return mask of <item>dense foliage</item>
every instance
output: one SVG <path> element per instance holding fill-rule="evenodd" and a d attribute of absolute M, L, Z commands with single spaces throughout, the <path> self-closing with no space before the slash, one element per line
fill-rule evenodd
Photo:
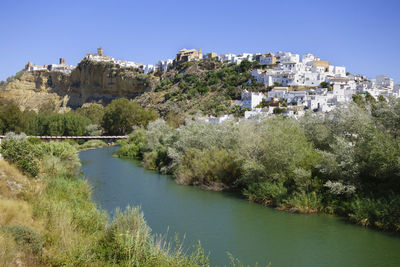
<path fill-rule="evenodd" d="M 35 112 L 31 111 L 26 111 L 22 112 L 17 104 L 4 101 L 0 101 L 0 134 L 4 134 L 8 132 L 21 132 L 25 131 L 28 127 L 29 121 L 35 117 Z"/>
<path fill-rule="evenodd" d="M 42 106 L 38 113 L 28 110 L 22 111 L 17 104 L 0 100 L 0 134 L 4 134 L 9 132 L 24 133 L 35 136 L 77 136 L 110 134 L 113 135 L 124 135 L 132 132 L 133 127 L 138 126 L 145 126 L 148 122 L 157 118 L 157 113 L 152 110 L 143 109 L 135 103 L 126 99 L 122 98 L 113 101 L 105 107 L 98 104 L 88 104 L 74 111 L 70 111 L 66 113 L 57 113 L 55 103 L 50 101 Z"/>
<path fill-rule="evenodd" d="M 172 128 L 161 119 L 149 124 L 146 130 L 137 130 L 128 140 L 123 142 L 119 155 L 141 159 L 145 167 L 175 175 L 177 181 L 181 183 L 207 186 L 216 189 L 229 188 L 240 192 L 251 200 L 264 204 L 301 212 L 323 212 L 340 214 L 357 223 L 392 231 L 400 231 L 400 141 L 399 137 L 400 99 L 363 105 L 351 104 L 340 106 L 328 114 L 320 114 L 308 113 L 299 120 L 275 116 L 259 121 L 230 121 L 215 125 L 198 121 L 188 121 L 177 129 Z"/>
<path fill-rule="evenodd" d="M 53 136 L 81 136 L 86 135 L 86 127 L 89 125 L 90 121 L 88 118 L 78 115 L 72 113 L 60 114 L 54 113 L 56 114 L 44 115 L 40 114 L 33 119 L 29 124 L 27 132 L 28 134 L 36 136 L 42 136 L 46 135 Z"/>
<path fill-rule="evenodd" d="M 128 100 L 123 98 L 112 101 L 105 109 L 101 124 L 104 129 L 106 134 L 115 135 L 122 135 L 127 134 L 132 132 L 134 126 L 144 126 L 148 124 L 148 122 L 153 120 L 158 116 L 154 111 L 143 109 L 139 105 Z"/>

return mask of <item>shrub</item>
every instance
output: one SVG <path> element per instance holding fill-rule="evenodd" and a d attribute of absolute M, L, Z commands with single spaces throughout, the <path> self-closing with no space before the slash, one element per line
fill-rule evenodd
<path fill-rule="evenodd" d="M 179 182 L 189 184 L 202 184 L 223 183 L 226 185 L 233 185 L 235 178 L 240 176 L 240 164 L 234 155 L 225 150 L 219 149 L 213 149 L 201 151 L 197 149 L 188 149 L 186 152 L 182 161 L 175 172 L 176 177 Z"/>
<path fill-rule="evenodd" d="M 381 198 L 377 199 L 365 197 L 357 197 L 351 202 L 349 216 L 350 220 L 354 222 L 363 226 L 370 226 L 389 231 L 400 231 L 400 196 L 391 194 L 386 198 Z"/>
<path fill-rule="evenodd" d="M 296 193 L 291 197 L 284 201 L 284 206 L 289 209 L 293 211 L 304 213 L 315 213 L 321 210 L 322 210 L 323 206 L 321 197 L 315 192 L 308 193 L 304 192 L 299 192 L 301 193 Z"/>
<path fill-rule="evenodd" d="M 14 164 L 25 172 L 29 174 L 33 177 L 37 176 L 39 172 L 39 164 L 37 158 L 37 151 L 34 146 L 29 142 L 25 140 L 20 141 L 13 139 L 4 139 L 1 145 L 1 153 L 4 158 L 8 161 Z"/>
<path fill-rule="evenodd" d="M 128 206 L 124 212 L 117 210 L 113 220 L 110 226 L 106 230 L 105 236 L 100 242 L 105 258 L 118 264 L 129 266 L 140 266 L 148 260 L 152 255 L 152 240 L 150 234 L 150 230 L 146 223 L 145 223 L 143 215 L 138 208 L 132 208 Z"/>
<path fill-rule="evenodd" d="M 42 249 L 43 245 L 43 240 L 40 235 L 33 230 L 25 226 L 21 225 L 13 225 L 9 226 L 3 226 L 1 229 L 6 232 L 10 234 L 14 237 L 16 243 L 25 250 L 27 250 L 35 254 L 41 254 Z"/>
<path fill-rule="evenodd" d="M 287 195 L 287 189 L 281 184 L 266 181 L 264 182 L 251 184 L 248 188 L 244 190 L 243 194 L 251 201 L 254 201 L 266 205 L 278 206 L 284 200 Z"/>
<path fill-rule="evenodd" d="M 145 132 L 143 129 L 139 129 L 129 136 L 129 138 L 126 142 L 125 140 L 121 141 L 121 147 L 117 154 L 120 157 L 125 157 L 134 159 L 142 157 L 143 149 L 146 140 L 145 137 Z"/>

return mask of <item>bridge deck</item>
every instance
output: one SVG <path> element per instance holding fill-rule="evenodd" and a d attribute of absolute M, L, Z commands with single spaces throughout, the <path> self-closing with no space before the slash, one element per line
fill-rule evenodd
<path fill-rule="evenodd" d="M 42 139 L 126 139 L 129 137 L 126 135 L 124 136 L 28 136 Z M 0 135 L 0 139 L 6 138 L 5 137 L 4 135 Z"/>

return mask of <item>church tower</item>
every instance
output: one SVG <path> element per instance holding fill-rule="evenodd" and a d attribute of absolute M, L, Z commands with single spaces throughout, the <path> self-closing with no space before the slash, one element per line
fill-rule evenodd
<path fill-rule="evenodd" d="M 97 55 L 100 56 L 104 56 L 103 52 L 103 48 L 100 46 L 97 50 Z"/>

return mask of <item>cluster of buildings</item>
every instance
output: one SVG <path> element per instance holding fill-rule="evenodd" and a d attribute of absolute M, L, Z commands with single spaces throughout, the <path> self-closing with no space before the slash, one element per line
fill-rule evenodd
<path fill-rule="evenodd" d="M 96 62 L 109 62 L 117 65 L 120 67 L 129 67 L 141 69 L 145 74 L 150 73 L 157 71 L 165 72 L 170 67 L 174 64 L 175 61 L 171 59 L 163 60 L 158 61 L 155 65 L 138 63 L 132 61 L 120 60 L 114 58 L 109 56 L 105 55 L 102 47 L 97 48 L 97 53 L 87 53 L 84 59 Z M 75 66 L 65 64 L 65 59 L 60 57 L 59 64 L 41 65 L 36 65 L 29 61 L 25 66 L 25 71 L 38 71 L 43 70 L 54 71 L 58 71 L 63 72 L 69 74 L 74 70 Z M 187 62 L 194 59 L 191 57 L 187 57 Z"/>
<path fill-rule="evenodd" d="M 252 77 L 258 82 L 264 83 L 269 90 L 267 93 L 242 91 L 241 100 L 237 104 L 251 110 L 245 112 L 245 118 L 272 114 L 280 112 L 287 116 L 301 116 L 307 109 L 315 111 L 326 112 L 331 110 L 341 103 L 353 100 L 353 95 L 359 93 L 363 95 L 369 94 L 377 99 L 381 96 L 387 99 L 391 97 L 400 97 L 400 84 L 395 85 L 393 79 L 383 75 L 370 79 L 364 76 L 347 73 L 345 67 L 331 65 L 329 61 L 322 60 L 312 54 L 306 54 L 302 56 L 288 52 L 279 52 L 261 54 L 243 53 L 236 55 L 231 53 L 218 55 L 214 53 L 207 54 L 208 58 L 215 59 L 226 64 L 233 63 L 240 64 L 244 59 L 252 62 L 257 61 L 261 67 L 251 71 Z M 184 61 L 199 60 L 203 58 L 193 50 L 182 50 L 193 54 Z M 225 120 L 226 116 L 218 118 L 209 118 L 209 122 L 216 123 Z M 178 55 L 174 62 L 180 62 Z"/>
<path fill-rule="evenodd" d="M 304 114 L 305 110 L 312 110 L 316 112 L 327 112 L 331 110 L 341 103 L 348 102 L 353 100 L 353 95 L 358 93 L 365 96 L 369 94 L 378 99 L 379 95 L 387 99 L 390 97 L 400 97 L 400 84 L 394 85 L 393 79 L 383 75 L 378 76 L 374 79 L 369 80 L 365 77 L 358 75 L 348 75 L 344 77 L 328 77 L 324 82 L 324 86 L 310 87 L 299 90 L 297 87 L 285 86 L 276 86 L 271 89 L 267 93 L 243 91 L 241 95 L 241 99 L 237 104 L 250 110 L 245 112 L 245 118 L 255 117 L 277 113 L 278 110 L 282 112 L 287 116 L 292 116 L 296 117 Z"/>
<path fill-rule="evenodd" d="M 329 61 L 322 60 L 312 54 L 306 54 L 302 56 L 289 52 L 263 53 L 242 53 L 237 55 L 230 53 L 217 55 L 214 51 L 203 56 L 202 49 L 181 49 L 176 55 L 175 59 L 160 60 L 155 65 L 138 63 L 130 61 L 119 60 L 105 55 L 103 49 L 99 47 L 96 54 L 88 53 L 85 58 L 87 60 L 101 62 L 111 62 L 121 67 L 131 67 L 141 69 L 145 73 L 150 73 L 158 71 L 163 72 L 167 71 L 170 67 L 190 61 L 199 61 L 205 58 L 219 61 L 225 64 L 234 63 L 239 64 L 245 60 L 258 62 L 260 67 L 251 71 L 251 75 L 256 82 L 264 83 L 269 90 L 267 93 L 243 91 L 241 100 L 236 103 L 251 110 L 246 112 L 245 117 L 275 113 L 279 110 L 290 116 L 297 116 L 303 114 L 305 109 L 325 112 L 330 110 L 342 102 L 352 101 L 352 96 L 357 93 L 369 94 L 376 98 L 381 96 L 385 98 L 394 97 L 400 97 L 400 84 L 395 85 L 393 79 L 383 75 L 370 79 L 364 76 L 347 73 L 345 67 L 331 65 Z M 59 71 L 67 73 L 71 73 L 75 66 L 65 65 L 65 59 L 61 58 L 59 64 L 43 65 L 35 65 L 30 62 L 25 66 L 25 70 L 30 71 L 42 70 Z M 223 116 L 222 120 L 227 119 Z"/>
<path fill-rule="evenodd" d="M 59 60 L 59 64 L 40 65 L 36 65 L 29 61 L 25 66 L 25 71 L 38 71 L 42 70 L 55 71 L 63 72 L 67 74 L 70 74 L 73 70 L 76 67 L 74 66 L 65 64 L 65 60 L 64 58 L 60 58 Z"/>
<path fill-rule="evenodd" d="M 293 54 L 289 52 L 277 52 L 276 54 L 270 53 L 266 54 L 256 55 L 256 60 L 265 67 L 251 71 L 252 76 L 259 82 L 263 82 L 265 85 L 270 87 L 276 85 L 284 86 L 313 87 L 318 87 L 323 82 L 328 82 L 333 79 L 346 77 L 346 70 L 344 66 L 336 66 L 330 65 L 329 61 L 323 61 L 311 54 L 306 54 L 301 57 L 297 54 Z"/>
<path fill-rule="evenodd" d="M 119 66 L 120 67 L 129 67 L 141 69 L 145 72 L 143 73 L 149 73 L 154 71 L 155 69 L 154 65 L 145 65 L 141 63 L 137 63 L 132 61 L 120 60 L 118 60 L 112 57 L 105 55 L 103 51 L 103 48 L 100 46 L 97 50 L 97 54 L 87 53 L 86 57 L 84 58 L 87 60 L 99 62 L 110 62 L 115 64 Z"/>

